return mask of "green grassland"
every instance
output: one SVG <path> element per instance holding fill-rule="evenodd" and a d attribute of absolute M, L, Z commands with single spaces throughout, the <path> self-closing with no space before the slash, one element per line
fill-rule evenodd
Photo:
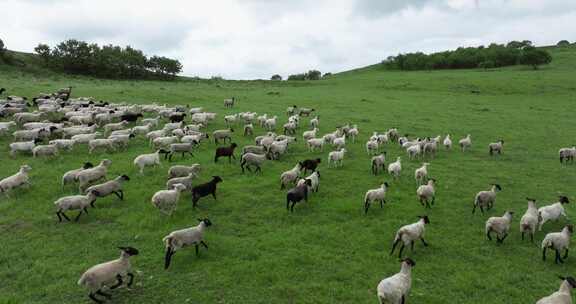
<path fill-rule="evenodd" d="M 209 130 L 224 128 L 222 116 L 242 110 L 279 115 L 279 125 L 285 122 L 285 108 L 293 104 L 315 108 L 319 114 L 321 135 L 334 130 L 336 126 L 348 122 L 358 124 L 362 135 L 355 144 L 349 143 L 343 168 L 327 168 L 327 152 L 308 153 L 300 139 L 280 161 L 268 161 L 263 167 L 263 174 L 242 174 L 238 162 L 213 164 L 214 143 L 204 143 L 193 159 L 176 157 L 172 164 L 202 163 L 201 182 L 217 174 L 225 180 L 218 189 L 218 200 L 202 198 L 198 209 L 192 209 L 189 193 L 184 194 L 173 217 L 162 216 L 150 203 L 151 195 L 165 185 L 168 162 L 139 176 L 132 162 L 135 156 L 152 151 L 143 138 L 133 141 L 126 152 L 88 154 L 85 145 L 49 161 L 21 154 L 13 160 L 8 157 L 9 136 L 0 139 L 0 176 L 11 175 L 24 162 L 32 166 L 32 186 L 0 199 L 0 303 L 89 303 L 85 290 L 75 284 L 87 267 L 118 257 L 117 246 L 134 246 L 142 252 L 132 260 L 137 274 L 133 290 L 115 290 L 113 303 L 377 303 L 375 290 L 379 280 L 400 270 L 397 257 L 388 255 L 396 229 L 417 220 L 416 215 L 428 214 L 431 221 L 426 234 L 431 247 L 423 248 L 419 242 L 411 256 L 416 262 L 409 303 L 531 303 L 559 288 L 558 275 L 576 275 L 576 255 L 570 256 L 563 265 L 555 265 L 552 258 L 542 263 L 539 245 L 520 241 L 517 222 L 526 209 L 525 197 L 536 197 L 539 205 L 552 203 L 560 193 L 575 201 L 576 166 L 560 166 L 557 156 L 558 148 L 575 145 L 576 48 L 550 48 L 554 63 L 534 72 L 529 66 L 487 70 L 429 71 L 415 72 L 386 71 L 374 66 L 338 74 L 321 81 L 301 82 L 179 80 L 172 82 L 146 81 L 117 81 L 60 75 L 29 66 L 24 68 L 0 66 L 0 86 L 8 89 L 10 94 L 31 96 L 72 84 L 75 96 L 93 96 L 97 99 L 133 103 L 186 104 L 217 112 L 219 117 Z M 373 131 L 383 131 L 396 126 L 401 132 L 420 137 L 451 133 L 455 142 L 470 132 L 474 143 L 470 152 L 441 151 L 429 166 L 430 175 L 438 181 L 436 204 L 431 210 L 424 210 L 416 200 L 413 172 L 422 161 L 408 161 L 405 153 L 396 143 L 385 146 L 389 160 L 403 155 L 403 176 L 396 182 L 386 175 L 372 176 L 364 144 Z M 113 161 L 108 178 L 127 173 L 132 178 L 125 186 L 125 202 L 111 196 L 97 201 L 96 207 L 78 223 L 57 223 L 52 201 L 75 192 L 75 188 L 60 189 L 60 175 L 86 161 L 97 162 L 105 157 Z M 297 205 L 292 215 L 285 211 L 285 191 L 279 190 L 279 175 L 301 159 L 322 157 L 320 190 L 308 203 Z M 178 251 L 168 272 L 163 269 L 163 237 L 171 231 L 195 225 L 199 217 L 209 217 L 213 223 L 205 236 L 209 248 L 196 257 L 193 249 Z M 511 234 L 502 246 L 486 240 L 483 230 L 487 217 L 502 215 L 506 209 L 516 211 Z M 474 194 L 495 182 L 502 186 L 494 209 L 484 215 L 471 213 Z M 365 217 L 362 209 L 365 190 L 378 187 L 383 180 L 392 183 L 384 210 L 374 205 Z M 503 156 L 489 157 L 487 144 L 501 138 L 506 142 Z M 547 224 L 535 239 L 538 244 L 547 232 L 560 230 L 566 221 Z M 224 109 L 222 99 L 234 95 L 240 99 L 234 109 Z M 241 146 L 254 141 L 236 132 L 233 140 Z M 566 210 L 573 217 L 576 211 L 571 203 Z M 298 134 L 309 126 L 305 119 Z"/>

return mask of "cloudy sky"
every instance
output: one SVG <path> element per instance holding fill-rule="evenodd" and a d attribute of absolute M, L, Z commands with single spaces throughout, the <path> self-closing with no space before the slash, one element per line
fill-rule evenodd
<path fill-rule="evenodd" d="M 69 37 L 102 44 L 110 43 L 142 49 L 149 55 L 162 55 L 179 59 L 184 64 L 184 75 L 208 77 L 216 75 L 231 79 L 267 78 L 276 73 L 285 75 L 316 69 L 326 72 L 338 72 L 379 62 L 386 57 L 400 52 L 421 51 L 428 52 L 489 43 L 528 39 L 539 45 L 553 44 L 562 39 L 575 40 L 576 0 L 279 0 L 154 0 L 0 0 L 0 37 L 10 49 L 30 52 L 40 42 L 52 45 Z"/>

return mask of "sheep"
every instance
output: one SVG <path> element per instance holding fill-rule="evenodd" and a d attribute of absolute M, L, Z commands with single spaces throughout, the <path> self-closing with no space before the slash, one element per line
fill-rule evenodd
<path fill-rule="evenodd" d="M 114 146 L 115 141 L 112 139 L 93 139 L 88 142 L 89 150 L 89 154 L 92 154 L 94 150 L 98 149 L 99 148 L 105 148 L 109 150 L 110 151 L 114 151 L 115 149 L 115 144 Z"/>
<path fill-rule="evenodd" d="M 401 165 L 401 157 L 397 157 L 397 160 L 394 162 L 389 164 L 388 167 L 388 173 L 394 177 L 395 178 L 399 178 L 401 173 L 402 166 Z"/>
<path fill-rule="evenodd" d="M 246 136 L 252 136 L 254 133 L 253 128 L 254 130 L 253 124 L 251 123 L 247 124 L 245 124 L 243 128 L 244 132 L 243 135 Z"/>
<path fill-rule="evenodd" d="M 161 137 L 163 137 L 167 135 L 167 131 L 162 129 L 163 130 L 157 130 L 146 133 L 146 138 L 149 139 L 151 146 L 153 143 L 154 139 Z"/>
<path fill-rule="evenodd" d="M 420 218 L 418 222 L 403 226 L 397 232 L 394 239 L 392 249 L 390 255 L 394 253 L 396 247 L 401 241 L 402 243 L 399 252 L 399 258 L 401 258 L 405 246 L 411 245 L 411 250 L 414 251 L 414 241 L 420 239 L 424 246 L 427 247 L 428 243 L 424 239 L 425 225 L 430 223 L 428 216 L 417 216 Z"/>
<path fill-rule="evenodd" d="M 231 163 L 231 159 L 234 158 L 235 161 L 236 159 L 236 157 L 234 155 L 234 151 L 237 146 L 237 144 L 236 143 L 232 143 L 229 147 L 218 147 L 215 152 L 214 162 L 216 163 L 217 162 L 219 157 L 226 156 L 229 158 L 229 163 Z"/>
<path fill-rule="evenodd" d="M 410 160 L 412 160 L 419 157 L 421 154 L 421 146 L 418 144 L 414 144 L 416 145 L 409 146 L 406 150 Z"/>
<path fill-rule="evenodd" d="M 556 264 L 565 262 L 563 260 L 567 258 L 568 256 L 570 241 L 571 236 L 574 230 L 573 225 L 569 224 L 563 228 L 561 232 L 548 233 L 544 238 L 541 245 L 542 251 L 542 258 L 544 262 L 546 259 L 546 252 L 547 248 L 555 250 L 555 262 Z M 563 258 L 561 256 L 561 250 L 565 250 Z"/>
<path fill-rule="evenodd" d="M 163 137 L 158 137 L 153 139 L 152 141 L 153 147 L 157 149 L 161 147 L 169 147 L 170 145 L 178 142 L 178 136 L 165 136 Z"/>
<path fill-rule="evenodd" d="M 312 108 L 311 109 L 309 108 L 300 108 L 299 113 L 300 116 L 308 116 L 313 112 L 316 110 Z"/>
<path fill-rule="evenodd" d="M 237 122 L 238 118 L 238 114 L 234 114 L 232 115 L 228 115 L 224 116 L 224 120 L 226 124 L 229 128 Z"/>
<path fill-rule="evenodd" d="M 472 143 L 470 134 L 469 134 L 464 138 L 459 140 L 459 144 L 463 153 L 467 149 L 471 147 Z"/>
<path fill-rule="evenodd" d="M 335 148 L 337 149 L 341 149 L 341 148 L 345 147 L 346 143 L 346 138 L 344 134 L 343 136 L 335 138 L 332 143 Z"/>
<path fill-rule="evenodd" d="M 202 107 L 193 107 L 195 108 L 191 108 L 189 111 L 190 114 L 193 114 L 205 112 L 204 111 Z"/>
<path fill-rule="evenodd" d="M 6 195 L 8 191 L 22 186 L 23 185 L 31 185 L 28 174 L 32 169 L 29 165 L 22 165 L 17 173 L 1 180 L 0 181 L 0 193 L 5 193 Z"/>
<path fill-rule="evenodd" d="M 276 124 L 277 116 L 273 116 L 272 118 L 266 119 L 266 121 L 264 123 L 265 128 L 269 131 L 271 131 L 275 130 L 276 126 Z"/>
<path fill-rule="evenodd" d="M 70 138 L 75 141 L 76 144 L 88 144 L 90 141 L 91 140 L 95 139 L 102 134 L 99 132 L 93 132 L 95 133 L 81 134 L 75 135 Z"/>
<path fill-rule="evenodd" d="M 297 124 L 294 122 L 289 122 L 283 125 L 283 132 L 286 136 L 286 134 L 290 134 L 294 135 L 296 132 Z"/>
<path fill-rule="evenodd" d="M 302 169 L 304 169 L 304 172 L 302 173 L 306 174 L 308 170 L 309 171 L 315 171 L 318 166 L 321 162 L 321 159 L 319 158 L 315 158 L 317 159 L 307 159 L 302 162 Z"/>
<path fill-rule="evenodd" d="M 195 208 L 200 198 L 211 194 L 213 196 L 214 200 L 216 200 L 216 196 L 217 184 L 223 181 L 221 177 L 217 176 L 213 176 L 211 181 L 210 181 L 206 183 L 197 185 L 192 188 L 192 200 L 193 208 Z"/>
<path fill-rule="evenodd" d="M 320 173 L 317 169 L 310 174 L 310 175 L 305 178 L 298 180 L 296 186 L 299 186 L 306 183 L 307 180 L 311 181 L 310 182 L 310 186 L 308 187 L 309 191 L 318 192 L 319 186 Z"/>
<path fill-rule="evenodd" d="M 288 146 L 288 142 L 289 141 L 286 140 L 282 141 L 276 141 L 272 142 L 268 150 L 269 155 L 273 158 L 271 159 L 277 160 L 281 157 L 279 156 L 282 155 L 286 153 Z"/>
<path fill-rule="evenodd" d="M 185 190 L 186 186 L 182 184 L 175 184 L 171 190 L 162 190 L 158 191 L 152 196 L 151 201 L 153 205 L 157 208 L 163 213 L 167 215 L 171 215 L 176 209 L 177 204 L 180 196 L 180 192 Z"/>
<path fill-rule="evenodd" d="M 576 155 L 576 146 L 574 146 L 570 148 L 561 148 L 559 151 L 559 159 L 561 164 L 570 162 L 572 163 L 574 162 L 574 158 Z"/>
<path fill-rule="evenodd" d="M 307 144 L 310 152 L 312 152 L 316 149 L 320 149 L 320 151 L 323 151 L 323 147 L 325 142 L 324 138 L 311 138 L 306 141 Z"/>
<path fill-rule="evenodd" d="M 356 138 L 359 134 L 359 132 L 358 128 L 356 124 L 354 124 L 352 128 L 350 128 L 346 134 L 347 134 L 347 136 L 351 138 L 353 143 L 355 143 Z"/>
<path fill-rule="evenodd" d="M 421 204 L 427 208 L 431 208 L 431 205 L 434 205 L 435 201 L 435 183 L 436 183 L 435 179 L 429 179 L 427 184 L 426 185 L 422 185 L 418 187 L 416 192 L 419 200 Z"/>
<path fill-rule="evenodd" d="M 168 179 L 170 179 L 176 177 L 184 177 L 192 173 L 197 176 L 198 176 L 201 170 L 201 168 L 200 164 L 193 164 L 189 166 L 181 165 L 176 165 L 171 167 L 168 171 Z"/>
<path fill-rule="evenodd" d="M 266 152 L 266 148 L 262 146 L 248 145 L 249 146 L 244 146 L 242 149 L 242 155 L 246 154 L 247 153 L 261 154 L 265 154 Z"/>
<path fill-rule="evenodd" d="M 450 134 L 447 134 L 443 141 L 443 146 L 444 146 L 446 150 L 450 150 L 452 147 L 452 141 L 450 137 Z"/>
<path fill-rule="evenodd" d="M 186 190 L 191 190 L 192 188 L 192 183 L 193 179 L 197 177 L 196 173 L 190 173 L 190 174 L 184 177 L 177 177 L 169 179 L 166 183 L 166 187 L 167 189 L 171 189 L 177 184 L 182 184 L 186 186 Z"/>
<path fill-rule="evenodd" d="M 20 140 L 24 141 L 27 140 L 42 139 L 48 137 L 50 134 L 50 129 L 42 128 L 37 128 L 39 129 L 27 130 L 20 130 L 13 132 L 13 136 L 15 140 Z M 52 128 L 56 128 L 54 127 L 49 127 Z"/>
<path fill-rule="evenodd" d="M 134 122 L 135 122 L 139 119 L 137 118 L 143 118 L 143 114 L 139 113 L 126 113 L 122 115 L 121 114 L 120 119 L 121 121 Z"/>
<path fill-rule="evenodd" d="M 559 290 L 537 301 L 536 304 L 572 304 L 571 290 L 576 287 L 576 280 L 572 277 L 566 277 L 558 276 L 562 281 Z"/>
<path fill-rule="evenodd" d="M 225 99 L 224 100 L 224 107 L 227 108 L 232 108 L 234 105 L 236 99 L 234 98 L 236 97 L 231 97 L 233 98 Z"/>
<path fill-rule="evenodd" d="M 536 199 L 526 198 L 528 202 L 528 207 L 525 213 L 522 217 L 520 221 L 520 229 L 522 240 L 524 240 L 524 236 L 527 231 L 530 235 L 531 242 L 534 242 L 534 235 L 539 221 L 539 217 L 538 210 L 536 206 Z"/>
<path fill-rule="evenodd" d="M 0 122 L 0 134 L 4 134 L 8 132 L 11 128 L 16 126 L 16 123 L 13 121 L 9 121 L 11 122 Z"/>
<path fill-rule="evenodd" d="M 113 193 L 121 200 L 124 200 L 123 183 L 130 180 L 129 176 L 125 175 L 121 175 L 112 180 L 102 183 L 103 184 L 94 185 L 86 189 L 87 193 L 94 191 L 97 197 L 105 197 Z"/>
<path fill-rule="evenodd" d="M 190 135 L 186 135 L 182 137 L 181 136 L 180 142 L 185 143 L 192 143 L 195 145 L 199 145 L 203 139 L 208 139 L 209 137 L 210 136 L 206 133 L 198 133 L 196 134 Z"/>
<path fill-rule="evenodd" d="M 488 211 L 492 208 L 494 203 L 495 203 L 496 197 L 497 192 L 501 191 L 502 189 L 500 185 L 496 184 L 492 184 L 491 190 L 487 191 L 481 191 L 477 193 L 474 200 L 472 214 L 474 214 L 477 207 L 480 207 L 481 212 L 484 213 L 484 207 L 486 207 Z"/>
<path fill-rule="evenodd" d="M 215 144 L 218 144 L 220 139 L 224 140 L 225 143 L 227 138 L 228 139 L 229 139 L 231 143 L 231 133 L 233 133 L 235 131 L 231 128 L 228 129 L 222 130 L 216 130 L 213 132 L 213 136 Z"/>
<path fill-rule="evenodd" d="M 494 155 L 494 153 L 498 153 L 498 155 L 501 155 L 502 153 L 504 142 L 502 139 L 497 142 L 489 144 L 489 153 L 490 155 Z"/>
<path fill-rule="evenodd" d="M 62 180 L 62 190 L 63 190 L 66 184 L 73 183 L 77 178 L 77 174 L 83 170 L 87 169 L 92 168 L 94 167 L 92 163 L 88 162 L 85 162 L 82 167 L 68 171 L 63 175 Z"/>
<path fill-rule="evenodd" d="M 281 181 L 280 189 L 284 189 L 288 184 L 296 182 L 297 179 L 300 174 L 302 169 L 304 166 L 302 162 L 300 162 L 297 164 L 291 169 L 282 173 L 280 177 L 280 183 Z"/>
<path fill-rule="evenodd" d="M 124 121 L 124 120 L 118 123 L 110 123 L 105 125 L 104 128 L 104 133 L 107 134 L 113 131 L 120 130 L 124 129 L 129 123 L 128 121 Z"/>
<path fill-rule="evenodd" d="M 311 139 L 316 138 L 317 133 L 319 129 L 316 127 L 309 131 L 304 131 L 302 136 L 305 142 Z"/>
<path fill-rule="evenodd" d="M 66 128 L 63 128 L 62 131 L 63 138 L 68 136 L 72 136 L 82 134 L 94 133 L 97 127 L 94 123 L 94 125 L 88 127 L 82 126 L 78 126 Z"/>
<path fill-rule="evenodd" d="M 32 153 L 34 148 L 36 144 L 41 142 L 41 140 L 39 139 L 34 139 L 36 140 L 21 142 L 14 142 L 9 145 L 10 149 L 10 156 L 13 157 L 15 156 L 17 152 L 27 152 Z"/>
<path fill-rule="evenodd" d="M 366 142 L 366 150 L 368 155 L 370 155 L 378 152 L 379 146 L 378 140 L 374 140 L 370 139 L 370 140 Z"/>
<path fill-rule="evenodd" d="M 123 148 L 125 149 L 127 148 L 130 141 L 130 139 L 134 138 L 136 136 L 133 134 L 124 134 L 122 135 L 111 135 L 107 138 L 112 141 L 113 147 Z"/>
<path fill-rule="evenodd" d="M 423 150 L 423 151 L 425 155 L 429 155 L 433 158 L 434 158 L 437 150 L 438 149 L 437 144 L 437 140 L 429 140 L 429 141 L 424 143 Z"/>
<path fill-rule="evenodd" d="M 95 205 L 93 205 L 97 197 L 97 191 L 88 191 L 86 195 L 79 195 L 69 196 L 63 197 L 54 202 L 56 209 L 56 214 L 58 218 L 59 222 L 62 222 L 62 215 L 68 222 L 70 219 L 65 213 L 66 211 L 71 210 L 79 210 L 79 212 L 75 219 L 76 223 L 84 211 L 88 215 L 87 207 Z"/>
<path fill-rule="evenodd" d="M 139 167 L 139 170 L 140 174 L 144 174 L 144 168 L 147 166 L 155 166 L 157 165 L 161 167 L 160 158 L 159 154 L 165 154 L 170 153 L 167 151 L 162 149 L 158 149 L 155 153 L 147 154 L 142 154 L 136 157 L 133 162 L 135 166 Z"/>
<path fill-rule="evenodd" d="M 255 172 L 261 172 L 261 164 L 270 157 L 266 154 L 262 155 L 248 152 L 248 153 L 243 154 L 241 158 L 241 165 L 242 173 L 246 172 L 245 171 L 245 166 L 248 171 L 252 172 L 251 168 L 249 167 L 254 166 L 256 167 Z"/>
<path fill-rule="evenodd" d="M 115 289 L 119 287 L 123 284 L 122 278 L 125 276 L 130 277 L 126 287 L 131 287 L 133 283 L 134 275 L 131 271 L 130 257 L 140 254 L 136 248 L 130 247 L 118 247 L 121 251 L 120 258 L 93 266 L 83 273 L 78 282 L 78 285 L 82 286 L 83 285 L 89 289 L 89 298 L 98 303 L 103 303 L 103 301 L 97 298 L 96 295 L 104 296 L 107 300 L 111 299 L 111 295 L 102 291 L 103 287 L 107 286 L 111 289 Z M 112 282 L 117 282 L 113 285 L 109 286 Z"/>
<path fill-rule="evenodd" d="M 296 105 L 295 105 L 288 107 L 286 110 L 286 114 L 289 116 L 296 114 L 297 114 L 298 108 Z"/>
<path fill-rule="evenodd" d="M 151 124 L 148 124 L 140 126 L 135 126 L 131 129 L 131 133 L 135 135 L 137 135 L 146 134 L 150 132 L 152 128 L 152 126 Z"/>
<path fill-rule="evenodd" d="M 401 269 L 399 273 L 381 280 L 377 287 L 377 294 L 380 304 L 388 304 L 386 303 L 395 304 L 406 303 L 406 299 L 410 291 L 412 283 L 411 274 L 411 269 L 415 266 L 415 262 L 411 258 L 401 259 Z"/>
<path fill-rule="evenodd" d="M 56 145 L 38 145 L 33 148 L 32 153 L 33 153 L 33 157 L 46 156 L 57 156 L 58 154 L 58 149 Z"/>
<path fill-rule="evenodd" d="M 304 183 L 291 189 L 287 192 L 286 199 L 286 207 L 288 211 L 293 212 L 294 207 L 296 203 L 300 202 L 303 198 L 306 203 L 308 200 L 308 190 L 310 186 L 311 188 L 311 180 L 307 179 L 306 179 Z"/>
<path fill-rule="evenodd" d="M 379 188 L 368 190 L 365 195 L 364 200 L 364 213 L 367 214 L 369 208 L 372 202 L 377 201 L 381 202 L 380 203 L 381 208 L 383 208 L 383 204 L 386 203 L 385 197 L 389 184 L 385 181 Z"/>
<path fill-rule="evenodd" d="M 57 139 L 53 140 L 50 140 L 49 143 L 51 145 L 56 145 L 58 149 L 63 150 L 72 150 L 74 146 L 76 143 L 76 141 L 71 139 Z"/>
<path fill-rule="evenodd" d="M 319 124 L 319 116 L 315 116 L 314 118 L 310 119 L 310 125 L 314 130 L 314 128 L 318 128 Z"/>
<path fill-rule="evenodd" d="M 503 244 L 504 239 L 508 236 L 509 228 L 510 230 L 510 225 L 514 212 L 510 211 L 506 211 L 502 217 L 491 217 L 486 221 L 485 228 L 485 232 L 488 239 L 492 241 L 491 232 L 495 232 L 496 234 L 497 243 Z"/>
<path fill-rule="evenodd" d="M 185 153 L 187 153 L 194 157 L 194 155 L 192 152 L 195 144 L 192 142 L 188 143 L 174 143 L 170 144 L 169 149 L 169 153 L 165 155 L 165 160 L 167 156 L 170 162 L 171 161 L 172 161 L 173 154 L 176 153 L 181 153 L 182 158 L 184 158 Z"/>
<path fill-rule="evenodd" d="M 543 226 L 547 221 L 552 220 L 558 220 L 561 216 L 568 217 L 562 204 L 569 204 L 569 199 L 565 196 L 559 196 L 559 201 L 555 203 L 550 205 L 544 206 L 538 209 L 539 223 L 539 231 L 541 231 Z"/>
<path fill-rule="evenodd" d="M 176 112 L 172 112 L 174 113 L 170 114 L 169 119 L 171 123 L 180 122 L 184 121 L 184 120 L 187 115 L 186 113 Z"/>
<path fill-rule="evenodd" d="M 421 167 L 416 169 L 414 174 L 415 176 L 416 184 L 419 185 L 423 184 L 425 179 L 427 178 L 428 174 L 427 167 L 431 164 L 427 163 L 423 163 Z"/>
<path fill-rule="evenodd" d="M 384 170 L 385 166 L 386 151 L 380 154 L 381 155 L 373 156 L 371 159 L 371 170 L 372 174 L 377 175 L 379 175 L 378 174 L 380 170 Z"/>
<path fill-rule="evenodd" d="M 83 193 L 84 191 L 90 183 L 106 178 L 108 168 L 112 163 L 112 161 L 107 159 L 103 159 L 98 166 L 91 168 L 86 169 L 81 171 L 76 174 L 76 179 L 79 183 L 79 193 Z"/>
<path fill-rule="evenodd" d="M 207 218 L 202 219 L 198 219 L 200 223 L 197 226 L 179 230 L 174 231 L 164 237 L 162 241 L 164 242 L 166 249 L 164 269 L 168 269 L 171 263 L 172 257 L 176 251 L 186 246 L 195 245 L 196 254 L 198 257 L 199 251 L 199 244 L 203 245 L 207 250 L 208 248 L 207 244 L 203 240 L 206 227 L 208 227 L 212 225 L 211 221 Z"/>
<path fill-rule="evenodd" d="M 345 154 L 347 150 L 344 148 L 342 148 L 338 151 L 333 151 L 329 153 L 328 158 L 328 163 L 330 168 L 332 163 L 333 163 L 335 167 L 339 164 L 340 167 L 344 166 L 343 165 L 343 159 Z"/>

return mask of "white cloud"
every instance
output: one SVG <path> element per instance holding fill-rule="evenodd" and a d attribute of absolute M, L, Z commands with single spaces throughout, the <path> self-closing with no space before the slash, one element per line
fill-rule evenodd
<path fill-rule="evenodd" d="M 69 37 L 104 44 L 132 45 L 150 55 L 155 54 L 178 58 L 184 65 L 184 74 L 208 77 L 214 75 L 240 79 L 267 78 L 276 73 L 284 75 L 316 69 L 326 72 L 335 72 L 375 63 L 398 52 L 443 50 L 465 45 L 474 45 L 528 39 L 538 44 L 551 44 L 563 39 L 576 40 L 576 34 L 569 26 L 576 18 L 576 2 L 572 0 L 322 0 L 315 1 L 295 0 L 229 0 L 205 1 L 165 0 L 161 1 L 115 0 L 1 0 L 0 11 L 5 12 L 0 20 L 0 36 L 9 48 L 29 52 L 40 42 L 53 45 Z"/>

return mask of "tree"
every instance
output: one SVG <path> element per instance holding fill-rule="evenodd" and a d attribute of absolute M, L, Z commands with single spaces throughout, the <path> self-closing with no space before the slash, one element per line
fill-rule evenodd
<path fill-rule="evenodd" d="M 307 75 L 303 73 L 299 74 L 297 74 L 289 75 L 287 79 L 289 81 L 295 81 L 293 80 L 301 81 L 306 80 Z"/>
<path fill-rule="evenodd" d="M 5 52 L 6 50 L 5 45 L 2 39 L 0 39 L 0 56 L 2 56 Z"/>
<path fill-rule="evenodd" d="M 494 62 L 490 60 L 486 60 L 486 61 L 481 62 L 478 64 L 478 68 L 482 68 L 486 70 L 492 68 L 496 67 L 495 66 Z"/>
<path fill-rule="evenodd" d="M 319 80 L 321 78 L 322 74 L 320 71 L 316 70 L 311 70 L 306 73 L 306 79 L 309 80 Z"/>
<path fill-rule="evenodd" d="M 333 75 L 331 74 L 333 73 L 328 72 L 326 73 L 321 77 L 323 78 L 327 78 Z"/>
<path fill-rule="evenodd" d="M 544 50 L 531 47 L 526 47 L 522 52 L 519 58 L 519 63 L 521 64 L 528 65 L 532 66 L 534 70 L 538 69 L 538 65 L 548 64 L 552 61 L 552 57 L 548 52 Z"/>
<path fill-rule="evenodd" d="M 50 57 L 50 53 L 51 51 L 49 46 L 45 44 L 37 44 L 39 45 L 34 48 L 34 51 L 38 54 L 40 58 L 44 60 L 45 64 L 46 63 L 49 61 Z"/>
<path fill-rule="evenodd" d="M 272 76 L 271 79 L 271 80 L 276 81 L 280 81 L 282 80 L 282 76 L 278 74 L 276 74 Z"/>
<path fill-rule="evenodd" d="M 570 44 L 570 42 L 566 40 L 562 40 L 558 42 L 557 45 L 558 46 L 564 47 L 565 46 L 569 46 Z"/>

